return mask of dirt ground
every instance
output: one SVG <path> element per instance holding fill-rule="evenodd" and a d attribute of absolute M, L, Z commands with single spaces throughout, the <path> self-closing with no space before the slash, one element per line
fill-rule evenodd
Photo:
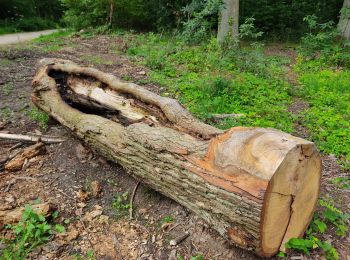
<path fill-rule="evenodd" d="M 46 145 L 46 153 L 29 160 L 22 170 L 12 173 L 0 169 L 0 210 L 10 209 L 39 201 L 52 203 L 58 209 L 60 222 L 65 222 L 67 232 L 63 235 L 55 237 L 51 242 L 38 248 L 30 255 L 30 259 L 76 259 L 77 254 L 86 259 L 87 252 L 92 249 L 96 259 L 177 259 L 181 256 L 184 260 L 196 255 L 202 255 L 204 259 L 260 259 L 253 254 L 230 245 L 200 219 L 182 206 L 141 184 L 136 193 L 134 203 L 134 220 L 129 220 L 128 213 L 125 217 L 117 218 L 116 211 L 112 206 L 113 200 L 117 193 L 132 192 L 137 182 L 125 173 L 121 167 L 106 160 L 84 145 L 67 130 L 52 120 L 46 132 L 26 114 L 31 108 L 31 82 L 38 60 L 45 57 L 54 57 L 72 60 L 80 64 L 91 65 L 122 78 L 140 83 L 146 82 L 148 70 L 134 64 L 121 54 L 127 43 L 119 38 L 106 36 L 96 36 L 86 39 L 76 37 L 66 40 L 59 51 L 48 52 L 45 44 L 35 46 L 24 44 L 0 49 L 0 110 L 3 114 L 0 118 L 0 132 L 23 134 L 42 132 L 47 135 L 60 137 L 66 140 L 60 144 Z M 336 158 L 331 156 L 324 156 L 323 160 L 324 168 L 321 197 L 328 193 L 348 213 L 350 204 L 349 193 L 331 186 L 326 179 L 341 174 Z M 341 255 L 341 259 L 349 259 L 350 238 L 336 239 L 328 234 Z M 6 155 L 16 142 L 0 141 L 0 157 Z M 184 234 L 189 231 L 190 236 L 177 246 L 170 246 L 169 241 Z M 84 198 L 84 193 L 92 190 L 94 185 L 100 185 L 101 192 Z M 143 86 L 155 92 L 161 92 L 163 89 L 150 83 Z M 166 217 L 171 217 L 175 220 L 169 225 L 163 225 L 162 220 Z M 9 237 L 10 233 L 3 228 L 0 237 Z M 308 259 L 296 252 L 293 259 Z M 321 255 L 316 253 L 309 259 L 323 259 Z"/>

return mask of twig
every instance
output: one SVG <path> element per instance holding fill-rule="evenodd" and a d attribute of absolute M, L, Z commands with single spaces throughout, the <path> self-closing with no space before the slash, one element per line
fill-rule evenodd
<path fill-rule="evenodd" d="M 82 225 L 84 230 L 87 234 L 87 239 L 91 247 L 91 248 L 95 250 L 93 245 L 90 239 L 90 234 L 85 225 L 83 221 L 79 218 L 78 221 L 79 219 L 79 221 Z M 98 260 L 98 258 L 93 250 L 94 258 L 94 259 Z"/>
<path fill-rule="evenodd" d="M 24 176 L 13 176 L 14 179 L 21 180 L 32 180 L 32 181 L 36 180 L 36 178 Z"/>
<path fill-rule="evenodd" d="M 22 135 L 14 134 L 0 133 L 0 139 L 18 141 L 31 142 L 35 143 L 36 142 L 42 142 L 47 144 L 51 144 L 60 143 L 64 142 L 64 140 L 59 138 L 42 136 L 36 135 Z"/>
<path fill-rule="evenodd" d="M 60 176 L 57 177 L 53 179 L 53 180 L 46 184 L 46 186 L 51 186 Z"/>
<path fill-rule="evenodd" d="M 133 191 L 132 195 L 130 199 L 130 207 L 129 212 L 130 220 L 134 219 L 133 218 L 133 203 L 136 193 L 137 190 L 140 184 L 140 182 L 139 180 L 135 187 Z"/>
<path fill-rule="evenodd" d="M 180 225 L 182 223 L 178 223 L 172 227 L 167 231 L 168 233 Z"/>
<path fill-rule="evenodd" d="M 9 150 L 9 152 L 22 146 L 23 146 L 23 143 L 21 142 L 18 143 L 9 148 L 8 152 Z"/>
<path fill-rule="evenodd" d="M 76 202 L 76 199 L 74 198 L 62 191 L 57 188 L 54 189 L 57 191 L 68 198 Z"/>

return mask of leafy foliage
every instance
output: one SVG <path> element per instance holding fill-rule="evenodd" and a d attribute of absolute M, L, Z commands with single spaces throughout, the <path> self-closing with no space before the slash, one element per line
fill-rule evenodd
<path fill-rule="evenodd" d="M 208 121 L 212 114 L 220 114 L 240 113 L 246 116 L 236 119 L 228 119 L 221 122 L 218 126 L 224 128 L 238 125 L 272 127 L 291 132 L 293 119 L 287 108 L 291 101 L 290 90 L 290 85 L 279 76 L 283 71 L 280 65 L 285 61 L 275 57 L 266 57 L 261 48 L 251 46 L 224 50 L 214 38 L 207 43 L 195 46 L 190 46 L 176 38 L 161 37 L 151 33 L 132 37 L 131 47 L 126 51 L 130 55 L 144 58 L 142 63 L 151 69 L 150 77 L 152 81 L 167 87 L 168 93 L 176 97 L 188 108 L 199 117 Z"/>
<path fill-rule="evenodd" d="M 300 56 L 296 69 L 300 76 L 299 80 L 302 86 L 299 91 L 299 95 L 304 98 L 309 102 L 310 106 L 302 115 L 302 122 L 308 127 L 312 139 L 316 141 L 320 149 L 327 153 L 334 154 L 338 156 L 344 156 L 344 160 L 350 160 L 350 91 L 349 87 L 350 75 L 350 71 L 346 70 L 339 70 L 323 68 L 324 64 L 317 61 L 306 61 Z"/>
<path fill-rule="evenodd" d="M 170 223 L 174 222 L 174 218 L 170 216 L 166 216 L 162 219 L 162 223 Z"/>
<path fill-rule="evenodd" d="M 338 22 L 339 12 L 343 4 L 343 0 L 321 0 L 317 1 L 313 0 L 306 1 L 302 0 L 288 0 L 282 1 L 266 0 L 262 1 L 248 0 L 244 1 L 240 1 L 240 17 L 241 23 L 248 17 L 254 17 L 256 20 L 256 25 L 259 30 L 265 32 L 265 36 L 270 39 L 275 38 L 278 40 L 289 41 L 297 39 L 304 35 L 308 30 L 307 26 L 303 22 L 303 18 L 308 15 L 315 14 L 319 19 L 322 24 L 328 21 Z"/>
<path fill-rule="evenodd" d="M 323 200 L 319 202 L 323 209 L 320 214 L 316 213 L 306 233 L 306 238 L 293 238 L 288 241 L 285 246 L 289 249 L 293 249 L 301 252 L 309 256 L 311 251 L 317 249 L 321 249 L 325 254 L 326 258 L 330 260 L 334 260 L 339 259 L 338 253 L 334 247 L 329 243 L 323 241 L 317 236 L 320 234 L 325 233 L 329 225 L 336 227 L 336 234 L 340 236 L 345 236 L 349 230 L 345 221 L 350 218 L 350 214 L 345 214 L 334 206 L 331 202 Z"/>
<path fill-rule="evenodd" d="M 340 188 L 350 190 L 350 177 L 337 177 L 331 180 L 332 184 L 334 184 Z"/>
<path fill-rule="evenodd" d="M 60 233 L 65 232 L 65 228 L 61 224 L 56 224 L 54 228 L 47 221 L 45 217 L 41 215 L 36 213 L 31 207 L 27 205 L 23 213 L 21 221 L 17 224 L 13 225 L 9 225 L 6 227 L 14 232 L 15 238 L 12 240 L 5 241 L 6 247 L 2 252 L 1 259 L 25 259 L 28 254 L 34 249 L 38 246 L 48 242 L 53 237 L 54 231 Z"/>
<path fill-rule="evenodd" d="M 323 23 L 318 23 L 317 20 L 318 18 L 314 15 L 308 15 L 303 19 L 308 25 L 309 32 L 304 36 L 302 38 L 302 42 L 300 52 L 303 56 L 309 59 L 315 59 L 325 63 L 329 63 L 336 66 L 341 66 L 345 67 L 350 68 L 350 44 L 342 39 L 341 40 L 339 32 L 335 26 L 334 21 L 330 21 Z"/>
<path fill-rule="evenodd" d="M 183 8 L 182 7 L 182 11 L 187 19 L 183 23 L 183 29 L 182 36 L 185 41 L 192 43 L 197 43 L 202 41 L 210 36 L 212 31 L 217 25 L 218 15 L 219 11 L 222 7 L 222 0 L 208 0 L 202 1 L 198 0 L 194 0 Z"/>
<path fill-rule="evenodd" d="M 128 192 L 120 193 L 116 194 L 114 198 L 112 203 L 112 207 L 115 209 L 116 217 L 119 218 L 125 216 L 125 213 L 126 215 L 128 209 L 130 209 L 130 205 L 131 206 L 128 199 L 129 199 L 129 192 L 127 191 Z"/>
<path fill-rule="evenodd" d="M 66 9 L 64 16 L 64 20 L 68 26 L 78 29 L 93 27 L 97 27 L 109 25 L 109 17 L 111 9 L 111 3 L 113 6 L 112 24 L 110 24 L 112 27 L 145 29 L 160 29 L 173 27 L 179 24 L 181 15 L 180 9 L 184 6 L 187 1 L 185 0 L 176 0 L 164 1 L 152 0 L 148 1 L 130 0 L 60 0 L 63 5 Z"/>
<path fill-rule="evenodd" d="M 62 14 L 63 9 L 58 0 L 13 0 L 9 1 L 5 0 L 0 0 L 0 27 L 5 28 L 4 31 L 0 30 L 0 34 L 3 33 L 7 33 L 19 31 L 28 31 L 44 29 L 57 27 L 57 25 Z"/>

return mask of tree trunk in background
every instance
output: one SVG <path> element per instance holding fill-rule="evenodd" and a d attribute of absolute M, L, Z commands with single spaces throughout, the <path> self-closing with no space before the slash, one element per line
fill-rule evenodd
<path fill-rule="evenodd" d="M 195 118 L 175 100 L 157 95 L 135 84 L 123 82 L 112 75 L 87 67 L 81 67 L 69 61 L 55 60 L 44 60 L 33 81 L 34 92 L 32 97 L 33 103 L 65 126 L 102 155 L 109 159 L 122 165 L 127 172 L 136 178 L 191 210 L 204 219 L 225 238 L 240 247 L 253 251 L 262 256 L 271 256 L 284 249 L 284 245 L 291 237 L 301 237 L 311 220 L 319 194 L 321 167 L 320 157 L 313 143 L 273 129 L 236 127 L 224 132 L 212 126 L 206 125 Z M 90 111 L 88 114 L 81 111 Z"/>
<path fill-rule="evenodd" d="M 350 40 L 350 0 L 344 0 L 343 8 L 341 10 L 341 14 L 338 26 L 339 31 L 340 31 L 342 36 L 348 40 Z"/>
<path fill-rule="evenodd" d="M 219 21 L 218 33 L 217 37 L 219 42 L 222 42 L 225 38 L 226 36 L 233 37 L 233 38 L 238 37 L 239 31 L 239 0 L 224 0 L 224 5 L 222 10 L 221 11 Z"/>
<path fill-rule="evenodd" d="M 115 9 L 114 4 L 114 0 L 110 0 L 110 7 L 108 19 L 108 25 L 111 26 L 112 26 L 114 11 L 114 7 Z"/>

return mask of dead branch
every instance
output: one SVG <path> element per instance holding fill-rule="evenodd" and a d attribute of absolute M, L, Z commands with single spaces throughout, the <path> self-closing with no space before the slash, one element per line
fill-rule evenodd
<path fill-rule="evenodd" d="M 140 184 L 140 182 L 139 180 L 135 187 L 133 191 L 132 195 L 130 199 L 129 217 L 130 220 L 134 219 L 133 218 L 133 204 L 136 193 L 137 190 Z"/>
<path fill-rule="evenodd" d="M 8 140 L 19 141 L 37 143 L 35 142 L 40 142 L 48 144 L 53 144 L 60 143 L 64 142 L 64 140 L 59 138 L 52 137 L 48 137 L 33 135 L 26 135 L 14 134 L 0 133 L 0 139 L 4 140 Z"/>

